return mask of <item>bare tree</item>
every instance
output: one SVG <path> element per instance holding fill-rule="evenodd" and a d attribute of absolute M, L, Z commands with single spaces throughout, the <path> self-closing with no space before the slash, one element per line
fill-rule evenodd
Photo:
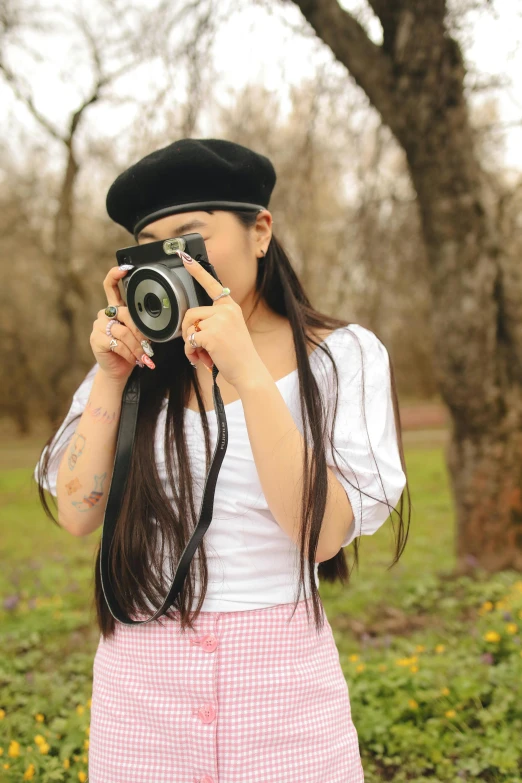
<path fill-rule="evenodd" d="M 374 43 L 359 20 L 333 0 L 294 0 L 311 26 L 351 74 L 403 148 L 418 201 L 423 238 L 426 249 L 432 297 L 431 324 L 437 380 L 454 425 L 447 455 L 458 520 L 457 555 L 461 569 L 478 562 L 487 569 L 522 568 L 522 418 L 522 318 L 519 311 L 522 298 L 522 272 L 519 261 L 505 252 L 495 215 L 488 201 L 476 150 L 464 85 L 466 70 L 460 47 L 450 29 L 446 0 L 367 0 L 382 29 L 382 44 Z"/>
<path fill-rule="evenodd" d="M 80 12 L 73 6 L 47 10 L 24 4 L 22 0 L 2 0 L 0 7 L 0 72 L 18 100 L 49 139 L 61 147 L 63 158 L 63 171 L 58 188 L 57 204 L 54 216 L 51 255 L 54 260 L 53 268 L 57 315 L 62 326 L 62 339 L 57 347 L 56 360 L 48 369 L 51 389 L 58 390 L 74 366 L 78 342 L 76 310 L 85 301 L 86 293 L 83 278 L 74 266 L 73 251 L 75 189 L 81 164 L 78 148 L 78 139 L 81 126 L 89 107 L 112 98 L 110 88 L 124 76 L 160 54 L 164 64 L 174 59 L 179 73 L 186 57 L 194 70 L 197 64 L 198 43 L 205 40 L 207 47 L 211 30 L 211 4 L 198 0 L 187 4 L 162 2 L 152 7 L 112 0 L 106 0 L 102 14 Z M 63 128 L 59 127 L 41 110 L 28 82 L 10 63 L 9 49 L 16 45 L 39 60 L 39 53 L 30 49 L 25 36 L 30 28 L 44 34 L 56 31 L 56 27 L 77 40 L 77 45 L 88 64 L 89 76 L 77 85 L 83 96 L 67 117 Z M 54 394 L 49 397 L 49 417 L 55 423 L 61 416 L 61 394 Z M 193 100 L 186 124 L 189 129 L 194 127 L 200 102 Z M 194 36 L 179 35 L 179 28 L 189 29 L 194 24 Z"/>

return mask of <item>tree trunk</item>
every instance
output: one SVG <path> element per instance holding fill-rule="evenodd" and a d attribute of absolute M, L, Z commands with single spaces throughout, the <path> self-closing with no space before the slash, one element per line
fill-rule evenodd
<path fill-rule="evenodd" d="M 79 169 L 74 153 L 72 137 L 67 145 L 67 161 L 59 196 L 59 203 L 54 222 L 54 254 L 56 274 L 55 280 L 57 287 L 56 293 L 57 315 L 63 329 L 63 339 L 57 349 L 58 356 L 50 374 L 50 388 L 56 391 L 64 380 L 74 366 L 77 350 L 76 315 L 77 306 L 84 300 L 85 293 L 80 276 L 73 269 L 73 220 L 74 188 Z M 50 397 L 48 411 L 51 422 L 57 424 L 62 414 L 61 397 L 58 393 Z"/>
<path fill-rule="evenodd" d="M 433 307 L 431 323 L 435 353 L 434 368 L 442 396 L 450 411 L 452 430 L 447 456 L 457 516 L 457 565 L 462 571 L 478 564 L 487 569 L 522 568 L 522 502 L 521 498 L 522 446 L 521 420 L 522 406 L 522 320 L 520 316 L 522 289 L 519 265 L 504 255 L 495 221 L 486 198 L 463 89 L 465 71 L 461 51 L 445 27 L 445 0 L 369 0 L 383 27 L 383 46 L 375 46 L 355 19 L 334 0 L 294 0 L 316 31 L 350 72 L 402 146 L 416 192 L 429 265 Z"/>

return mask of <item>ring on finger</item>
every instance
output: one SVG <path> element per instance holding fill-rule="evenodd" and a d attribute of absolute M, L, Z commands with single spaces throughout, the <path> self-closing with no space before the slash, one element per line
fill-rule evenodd
<path fill-rule="evenodd" d="M 107 336 L 113 337 L 112 336 L 111 328 L 113 324 L 120 324 L 121 322 L 116 319 L 111 319 L 111 320 L 107 322 L 106 329 L 106 331 Z"/>
<path fill-rule="evenodd" d="M 194 338 L 196 333 L 194 331 L 189 337 L 189 341 L 191 345 L 194 348 L 196 348 L 201 347 L 197 345 Z"/>
<path fill-rule="evenodd" d="M 117 313 L 118 309 L 121 305 L 113 306 L 115 305 L 111 305 L 104 309 L 104 311 L 105 315 L 110 318 L 114 318 L 117 317 Z"/>
<path fill-rule="evenodd" d="M 114 338 L 112 338 L 109 344 L 109 347 L 111 351 L 115 351 L 114 350 L 118 345 L 118 341 Z"/>

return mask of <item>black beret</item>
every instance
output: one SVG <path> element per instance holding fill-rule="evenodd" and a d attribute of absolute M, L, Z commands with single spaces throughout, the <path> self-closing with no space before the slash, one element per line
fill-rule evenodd
<path fill-rule="evenodd" d="M 222 139 L 193 139 L 187 138 L 176 141 L 146 156 L 120 174 L 109 188 L 106 201 L 107 211 L 112 220 L 121 225 L 136 236 L 149 223 L 171 214 L 206 209 L 247 209 L 258 210 L 267 207 L 276 181 L 276 173 L 270 159 L 244 146 Z"/>

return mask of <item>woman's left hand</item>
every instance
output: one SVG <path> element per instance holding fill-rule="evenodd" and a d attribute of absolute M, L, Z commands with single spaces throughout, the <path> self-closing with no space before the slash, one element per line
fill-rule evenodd
<path fill-rule="evenodd" d="M 228 383 L 236 387 L 260 371 L 264 365 L 254 346 L 243 316 L 242 308 L 229 294 L 215 301 L 212 306 L 201 306 L 188 309 L 182 322 L 181 329 L 185 344 L 185 352 L 188 359 L 192 362 L 199 358 L 208 367 L 216 364 L 220 373 Z M 184 267 L 213 299 L 222 293 L 223 286 L 195 260 L 190 264 L 183 257 Z M 198 348 L 193 348 L 188 340 L 193 331 Z M 199 318 L 199 331 L 195 330 L 194 324 Z"/>

